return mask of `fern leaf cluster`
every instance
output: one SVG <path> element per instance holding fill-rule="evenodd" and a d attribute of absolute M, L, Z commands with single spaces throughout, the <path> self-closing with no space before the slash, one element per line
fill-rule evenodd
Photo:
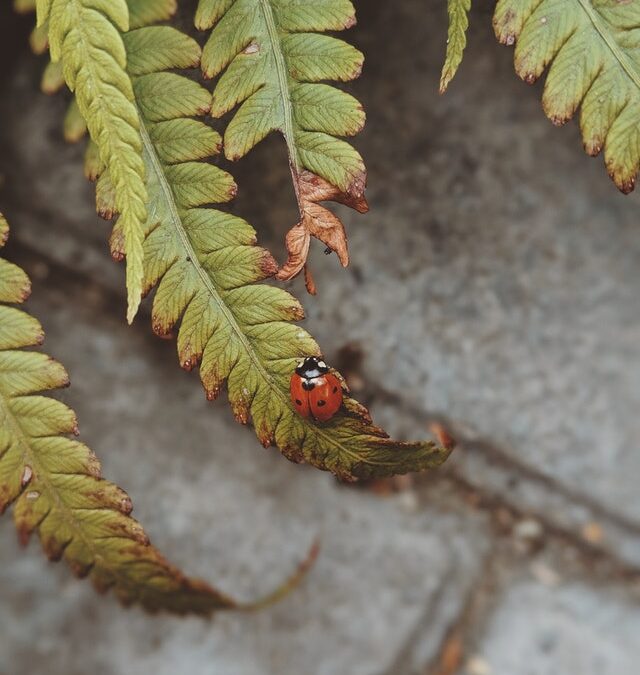
<path fill-rule="evenodd" d="M 462 61 L 464 52 L 466 45 L 466 35 L 469 23 L 468 17 L 468 13 L 471 7 L 471 0 L 448 0 L 447 4 L 449 21 L 445 62 L 442 70 L 439 89 L 441 94 L 446 91 L 451 81 L 454 77 Z"/>
<path fill-rule="evenodd" d="M 640 34 L 640 3 L 605 0 L 499 0 L 494 18 L 495 32 L 501 43 L 515 44 L 515 68 L 521 78 L 532 84 L 549 68 L 544 88 L 543 105 L 545 112 L 554 124 L 565 124 L 581 106 L 580 125 L 585 149 L 588 154 L 595 156 L 603 150 L 608 173 L 621 191 L 627 193 L 633 190 L 640 163 Z"/>
<path fill-rule="evenodd" d="M 39 322 L 15 306 L 25 300 L 30 292 L 30 280 L 20 268 L 0 258 L 0 514 L 12 503 L 15 522 L 23 543 L 36 531 L 48 557 L 53 560 L 64 558 L 77 576 L 88 576 L 100 591 L 111 589 L 124 604 L 138 603 L 147 609 L 208 614 L 215 610 L 236 607 L 232 600 L 201 581 L 189 579 L 165 560 L 149 541 L 141 526 L 131 517 L 131 500 L 119 487 L 101 478 L 99 461 L 87 446 L 69 436 L 78 434 L 74 412 L 59 401 L 39 394 L 68 385 L 68 375 L 60 364 L 42 353 L 26 349 L 42 343 L 44 335 Z M 8 235 L 7 222 L 0 215 L 0 247 Z"/>
<path fill-rule="evenodd" d="M 102 160 L 109 167 L 120 217 L 127 259 L 128 319 L 132 322 L 140 301 L 143 272 L 142 257 L 143 226 L 146 216 L 146 195 L 137 110 L 133 102 L 133 93 L 130 80 L 126 70 L 126 53 L 120 33 L 129 30 L 129 11 L 125 0 L 37 0 L 38 26 L 47 26 L 52 62 L 62 61 L 64 80 L 75 95 L 77 110 L 71 109 L 73 117 L 68 121 L 66 135 L 74 139 L 80 132 L 80 117 L 84 118 L 92 138 L 98 146 Z"/>
<path fill-rule="evenodd" d="M 278 265 L 267 251 L 257 246 L 254 230 L 245 220 L 206 206 L 229 201 L 237 190 L 231 175 L 202 160 L 219 152 L 221 137 L 201 120 L 209 109 L 211 98 L 205 87 L 171 70 L 185 67 L 187 59 L 197 63 L 200 49 L 195 41 L 170 27 L 150 27 L 132 31 L 124 36 L 140 117 L 149 204 L 144 247 L 145 272 L 144 291 L 156 288 L 152 313 L 153 330 L 163 337 L 177 332 L 179 361 L 184 369 L 198 368 L 208 398 L 216 399 L 225 383 L 235 417 L 244 424 L 251 419 L 261 442 L 266 446 L 274 444 L 292 461 L 304 461 L 348 479 L 386 475 L 422 469 L 440 464 L 450 452 L 429 442 L 404 443 L 390 440 L 382 430 L 373 425 L 365 409 L 347 396 L 344 411 L 323 425 L 299 417 L 289 401 L 289 379 L 299 359 L 320 353 L 315 341 L 294 322 L 304 318 L 300 303 L 286 291 L 260 282 L 274 275 Z M 99 208 L 104 215 L 117 212 L 108 169 L 101 174 L 97 186 Z M 117 258 L 122 236 L 118 220 L 111 241 Z M 101 169 L 92 162 L 87 171 L 88 175 Z M 157 45 L 156 51 L 142 48 L 151 41 Z"/>
<path fill-rule="evenodd" d="M 347 241 L 342 223 L 324 207 L 319 207 L 318 189 L 308 190 L 309 185 L 326 184 L 321 196 L 323 200 L 342 201 L 362 212 L 367 209 L 364 193 L 366 174 L 362 158 L 350 144 L 336 137 L 351 136 L 361 131 L 365 118 L 362 107 L 353 96 L 323 82 L 330 80 L 347 81 L 359 76 L 363 62 L 362 54 L 346 42 L 321 33 L 346 29 L 355 23 L 354 8 L 349 0 L 321 0 L 311 3 L 298 0 L 200 0 L 196 16 L 196 27 L 203 29 L 213 28 L 202 55 L 202 73 L 208 78 L 220 75 L 213 92 L 211 115 L 220 117 L 238 107 L 225 132 L 224 145 L 227 159 L 240 159 L 272 131 L 281 131 L 287 144 L 293 180 L 300 211 L 300 221 L 286 240 L 290 258 L 277 277 L 286 280 L 298 274 L 305 265 L 311 236 L 316 237 L 337 254 L 341 263 L 346 266 L 349 260 Z"/>
<path fill-rule="evenodd" d="M 214 399 L 226 383 L 234 414 L 243 424 L 251 419 L 263 445 L 275 444 L 293 461 L 306 461 L 348 479 L 412 471 L 440 464 L 451 451 L 429 442 L 405 443 L 390 440 L 384 431 L 373 425 L 365 408 L 346 396 L 344 411 L 324 426 L 299 417 L 289 403 L 288 380 L 299 358 L 320 353 L 317 344 L 295 322 L 304 317 L 300 303 L 286 291 L 261 283 L 279 270 L 271 254 L 255 245 L 255 231 L 245 221 L 207 206 L 231 200 L 237 189 L 231 176 L 206 161 L 220 151 L 223 139 L 201 119 L 223 100 L 219 98 L 236 68 L 244 69 L 240 57 L 256 55 L 256 38 L 243 48 L 243 54 L 228 52 L 227 70 L 217 83 L 213 97 L 203 86 L 175 71 L 200 66 L 202 52 L 195 41 L 169 26 L 146 26 L 121 35 L 126 52 L 117 64 L 126 64 L 143 161 L 147 212 L 143 228 L 143 292 L 157 288 L 153 305 L 153 329 L 162 336 L 177 332 L 180 363 L 187 370 L 197 366 L 208 397 Z M 330 77 L 345 79 L 361 66 L 361 54 L 341 41 L 301 30 L 316 31 L 347 27 L 354 22 L 353 7 L 345 0 L 324 0 L 316 4 L 263 1 L 254 5 L 252 17 L 276 19 L 277 29 L 266 44 L 271 51 L 266 61 L 249 61 L 245 75 L 256 84 L 255 73 L 268 72 L 286 51 L 287 67 L 309 60 L 307 76 L 298 64 L 286 77 L 285 87 L 274 88 L 273 73 L 259 86 L 281 107 L 291 92 L 297 92 L 286 113 L 297 119 L 290 150 L 303 218 L 287 237 L 313 235 L 324 239 L 340 252 L 341 222 L 319 202 L 330 200 L 341 201 L 363 210 L 364 168 L 354 148 L 329 134 L 357 132 L 365 119 L 360 106 L 352 97 L 327 85 L 303 80 Z M 112 253 L 118 260 L 127 254 L 126 219 L 122 219 L 117 180 L 96 139 L 88 144 L 85 160 L 85 175 L 96 182 L 97 210 L 107 219 L 120 214 L 111 239 Z M 244 3 L 200 2 L 198 24 L 216 24 L 207 48 L 211 60 L 213 39 Z M 140 24 L 166 18 L 176 9 L 173 1 L 129 0 L 130 22 Z M 289 50 L 288 36 L 309 35 L 315 44 L 327 44 L 326 59 Z M 337 151 L 335 163 L 321 157 L 315 165 L 301 150 L 310 135 Z M 253 121 L 248 90 L 239 87 L 241 105 L 224 137 L 231 146 L 242 136 L 232 125 L 246 115 Z M 303 242 L 294 264 L 305 265 L 306 250 Z M 271 127 L 286 132 L 286 124 L 277 115 Z M 360 167 L 355 174 L 348 174 L 349 165 Z"/>

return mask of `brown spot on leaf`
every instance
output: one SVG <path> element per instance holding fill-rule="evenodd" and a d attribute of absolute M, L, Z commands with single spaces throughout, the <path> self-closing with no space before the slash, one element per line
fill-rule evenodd
<path fill-rule="evenodd" d="M 120 501 L 119 506 L 121 514 L 122 513 L 125 515 L 130 515 L 133 509 L 132 501 L 128 495 L 124 495 Z"/>
<path fill-rule="evenodd" d="M 552 114 L 547 116 L 553 125 L 559 127 L 565 124 L 571 119 L 571 115 L 556 115 Z"/>
<path fill-rule="evenodd" d="M 101 466 L 99 461 L 97 457 L 93 451 L 90 451 L 87 461 L 86 467 L 88 474 L 97 480 L 101 479 Z"/>
<path fill-rule="evenodd" d="M 260 266 L 260 270 L 264 278 L 269 278 L 274 276 L 278 271 L 278 265 L 276 261 L 273 257 L 268 251 L 264 250 L 259 264 Z"/>
<path fill-rule="evenodd" d="M 67 562 L 72 572 L 75 576 L 79 578 L 83 578 L 87 576 L 91 569 L 93 565 L 93 563 L 86 564 L 78 560 L 73 559 L 69 559 Z"/>
<path fill-rule="evenodd" d="M 584 149 L 586 153 L 590 156 L 594 157 L 598 155 L 602 150 L 602 140 L 598 138 L 587 140 L 584 144 Z"/>
<path fill-rule="evenodd" d="M 272 446 L 274 442 L 274 429 L 267 425 L 264 424 L 259 427 L 260 428 L 256 427 L 256 432 L 259 440 L 263 447 L 267 448 Z"/>
<path fill-rule="evenodd" d="M 190 371 L 197 365 L 197 360 L 194 355 L 191 357 L 186 359 L 181 362 L 181 367 L 185 370 L 189 372 Z"/>
<path fill-rule="evenodd" d="M 106 206 L 102 206 L 97 209 L 98 215 L 105 220 L 112 220 L 116 214 L 115 210 L 111 208 Z"/>
<path fill-rule="evenodd" d="M 152 322 L 152 329 L 155 334 L 160 338 L 167 339 L 171 337 L 172 331 L 172 326 L 166 324 L 159 319 L 157 319 Z"/>
<path fill-rule="evenodd" d="M 634 190 L 635 186 L 635 178 L 631 178 L 633 179 L 624 180 L 616 184 L 620 191 L 624 194 L 630 194 Z"/>
<path fill-rule="evenodd" d="M 117 262 L 122 262 L 125 258 L 125 246 L 124 235 L 121 229 L 115 226 L 112 231 L 109 243 L 111 256 Z"/>
<path fill-rule="evenodd" d="M 303 449 L 298 445 L 293 444 L 289 443 L 290 444 L 283 444 L 280 448 L 283 455 L 290 461 L 294 463 L 299 464 L 305 463 L 305 459 Z"/>
<path fill-rule="evenodd" d="M 26 301 L 30 296 L 32 291 L 31 283 L 27 280 L 25 286 L 21 289 L 20 294 L 19 302 L 21 303 Z"/>
<path fill-rule="evenodd" d="M 514 44 L 516 39 L 516 35 L 513 31 L 513 23 L 516 16 L 515 12 L 511 9 L 509 9 L 499 16 L 494 14 L 493 26 L 495 34 L 500 43 L 510 46 Z"/>

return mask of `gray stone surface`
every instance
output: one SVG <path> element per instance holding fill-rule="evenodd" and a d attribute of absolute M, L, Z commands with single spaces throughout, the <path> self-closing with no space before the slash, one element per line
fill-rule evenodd
<path fill-rule="evenodd" d="M 638 638 L 640 627 L 640 611 L 636 605 L 629 604 L 612 594 L 601 590 L 593 590 L 579 583 L 570 583 L 558 589 L 526 581 L 511 588 L 489 623 L 481 650 L 458 675 L 481 675 L 480 663 L 484 669 L 484 675 L 555 675 L 573 673 L 581 675 L 637 675 L 640 658 L 640 645 Z"/>
<path fill-rule="evenodd" d="M 68 365 L 73 386 L 62 395 L 78 411 L 82 436 L 103 461 L 104 474 L 128 490 L 136 504 L 135 514 L 147 528 L 153 540 L 171 560 L 249 601 L 267 593 L 295 568 L 316 536 L 321 538 L 321 556 L 302 586 L 278 605 L 253 615 L 224 615 L 211 622 L 149 617 L 137 610 L 122 611 L 115 601 L 97 596 L 87 583 L 76 582 L 63 565 L 47 565 L 34 542 L 26 553 L 18 549 L 9 518 L 0 520 L 0 674 L 24 675 L 28 673 L 120 675 L 172 674 L 186 669 L 195 675 L 301 675 L 372 675 L 386 672 L 418 626 L 426 627 L 433 640 L 424 661 L 436 655 L 440 641 L 482 570 L 489 540 L 486 517 L 436 503 L 408 509 L 401 498 L 381 498 L 362 490 L 338 485 L 330 475 L 289 463 L 274 450 L 263 451 L 251 432 L 234 423 L 225 403 L 207 404 L 196 377 L 176 369 L 172 345 L 158 341 L 145 328 L 126 329 L 118 316 L 121 307 L 110 307 L 96 290 L 56 279 L 37 282 L 29 310 L 44 318 L 48 351 Z"/>

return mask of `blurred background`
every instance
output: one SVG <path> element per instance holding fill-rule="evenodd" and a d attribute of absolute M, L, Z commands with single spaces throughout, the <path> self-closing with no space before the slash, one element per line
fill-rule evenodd
<path fill-rule="evenodd" d="M 35 283 L 29 309 L 45 324 L 47 351 L 67 365 L 73 386 L 61 396 L 79 413 L 81 434 L 102 460 L 105 476 L 127 489 L 152 540 L 174 563 L 245 600 L 270 590 L 293 570 L 317 535 L 322 544 L 320 558 L 300 588 L 277 605 L 252 615 L 219 615 L 212 621 L 147 616 L 138 609 L 125 610 L 41 555 L 37 541 L 20 551 L 9 516 L 0 521 L 0 675 L 136 675 L 186 673 L 210 675 L 638 675 L 640 658 L 640 234 L 638 195 L 622 196 L 606 176 L 602 160 L 584 156 L 576 124 L 557 130 L 545 119 L 540 106 L 541 86 L 528 87 L 513 74 L 512 50 L 497 45 L 491 29 L 491 7 L 473 8 L 466 59 L 445 97 L 436 94 L 446 37 L 445 2 L 357 2 L 359 24 L 347 37 L 367 54 L 363 77 L 350 87 L 368 110 L 368 127 L 355 141 L 368 166 L 371 212 L 363 217 L 344 209 L 353 263 L 346 271 L 318 245 L 311 259 L 320 294 L 306 298 L 300 280 L 292 285 L 309 312 L 305 325 L 319 340 L 327 359 L 342 371 L 378 421 L 397 438 L 425 437 L 434 421 L 448 427 L 461 445 L 444 468 L 431 474 L 345 487 L 326 474 L 287 462 L 275 449 L 262 450 L 252 432 L 234 423 L 225 399 L 207 404 L 197 378 L 178 369 L 174 344 L 152 336 L 147 309 L 130 329 L 124 322 L 123 267 L 110 261 L 106 243 L 110 226 L 95 216 L 92 188 L 82 177 L 82 145 L 66 145 L 62 137 L 65 96 L 48 97 L 38 91 L 44 59 L 31 56 L 26 40 L 33 21 L 0 6 L 0 205 L 13 227 L 7 255 L 27 268 Z M 256 226 L 260 240 L 283 261 L 283 238 L 297 216 L 283 144 L 275 135 L 231 169 L 241 189 L 232 209 Z"/>

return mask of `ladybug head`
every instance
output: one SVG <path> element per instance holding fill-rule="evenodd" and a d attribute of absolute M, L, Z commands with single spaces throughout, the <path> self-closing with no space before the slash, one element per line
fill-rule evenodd
<path fill-rule="evenodd" d="M 306 379 L 312 379 L 329 372 L 329 368 L 321 357 L 307 357 L 299 364 L 295 371 L 297 374 Z"/>

